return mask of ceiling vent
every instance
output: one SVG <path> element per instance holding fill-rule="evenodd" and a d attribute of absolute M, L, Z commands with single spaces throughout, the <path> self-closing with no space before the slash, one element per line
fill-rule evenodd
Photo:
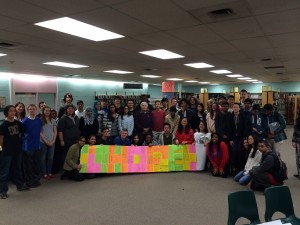
<path fill-rule="evenodd" d="M 12 50 L 24 47 L 26 47 L 26 45 L 18 44 L 19 43 L 4 42 L 0 42 L 0 48 L 5 49 Z"/>
<path fill-rule="evenodd" d="M 286 68 L 283 66 L 267 66 L 263 68 L 267 69 L 277 69 Z"/>
<path fill-rule="evenodd" d="M 209 12 L 209 15 L 216 18 L 223 17 L 232 16 L 234 13 L 232 9 L 228 8 L 223 8 L 225 9 L 220 9 Z"/>

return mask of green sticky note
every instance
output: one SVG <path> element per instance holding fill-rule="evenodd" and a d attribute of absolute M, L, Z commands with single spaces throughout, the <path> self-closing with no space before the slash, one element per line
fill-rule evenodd
<path fill-rule="evenodd" d="M 115 146 L 115 154 L 120 155 L 122 154 L 122 146 Z"/>
<path fill-rule="evenodd" d="M 121 173 L 121 164 L 115 164 L 114 167 L 114 172 L 117 173 Z"/>
<path fill-rule="evenodd" d="M 82 169 L 81 167 L 80 173 L 86 173 L 87 171 L 87 164 L 82 164 Z"/>
<path fill-rule="evenodd" d="M 107 173 L 108 171 L 108 164 L 106 163 L 102 164 L 101 165 L 101 172 L 103 173 Z"/>
<path fill-rule="evenodd" d="M 96 152 L 95 157 L 95 163 L 102 163 L 103 162 L 102 157 L 103 159 L 103 154 L 102 154 L 98 152 Z"/>
<path fill-rule="evenodd" d="M 175 153 L 174 155 L 174 159 L 177 160 L 183 159 L 183 153 Z"/>
<path fill-rule="evenodd" d="M 88 152 L 88 145 L 84 145 L 81 149 L 81 153 L 83 154 L 87 154 Z"/>
<path fill-rule="evenodd" d="M 183 165 L 175 165 L 175 171 L 183 171 Z"/>
<path fill-rule="evenodd" d="M 169 171 L 175 171 L 175 165 L 174 161 L 170 162 L 169 160 L 168 168 L 169 166 Z"/>

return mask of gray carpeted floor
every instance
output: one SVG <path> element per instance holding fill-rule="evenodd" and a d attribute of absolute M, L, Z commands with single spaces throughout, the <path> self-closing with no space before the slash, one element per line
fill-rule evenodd
<path fill-rule="evenodd" d="M 196 173 L 192 172 L 175 173 L 132 174 L 118 175 L 103 175 L 95 179 L 78 183 L 66 180 L 61 181 L 57 178 L 49 181 L 43 181 L 42 186 L 27 192 L 17 192 L 14 186 L 10 186 L 9 198 L 5 200 L 0 200 L 0 225 L 95 225 L 99 224 L 110 225 L 152 225 L 156 224 L 169 225 L 222 225 L 227 224 L 228 210 L 227 193 L 247 189 L 235 183 L 231 177 L 226 179 L 213 177 L 207 172 Z M 285 182 L 291 189 L 296 214 L 300 218 L 300 180 L 292 176 L 295 172 L 295 155 L 294 150 L 291 146 L 291 136 L 292 128 L 288 127 L 287 132 L 289 139 L 283 144 L 281 153 L 283 158 L 287 163 L 289 171 L 289 179 Z M 263 221 L 265 203 L 263 194 L 256 191 L 256 196 L 261 220 Z M 242 219 L 236 224 L 241 224 L 247 220 Z"/>

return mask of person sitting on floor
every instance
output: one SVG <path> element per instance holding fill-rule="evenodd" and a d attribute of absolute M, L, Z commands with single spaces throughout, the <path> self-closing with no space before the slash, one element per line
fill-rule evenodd
<path fill-rule="evenodd" d="M 69 178 L 76 181 L 83 181 L 84 179 L 84 175 L 79 173 L 79 172 L 82 167 L 82 166 L 80 163 L 80 155 L 81 149 L 85 143 L 86 141 L 84 136 L 80 136 L 78 139 L 77 143 L 73 145 L 70 147 L 68 152 L 63 166 L 63 170 L 64 170 L 61 176 L 61 179 L 68 178 Z"/>
<path fill-rule="evenodd" d="M 235 181 L 242 185 L 244 185 L 248 184 L 251 178 L 250 177 L 249 172 L 254 166 L 258 166 L 261 160 L 261 153 L 258 149 L 258 140 L 257 136 L 249 135 L 247 139 L 243 141 L 245 142 L 243 143 L 247 142 L 247 146 L 248 146 L 248 144 L 251 149 L 250 153 L 247 160 L 244 170 L 239 172 L 234 178 Z"/>
<path fill-rule="evenodd" d="M 247 186 L 251 189 L 256 190 L 263 190 L 268 187 L 272 185 L 281 185 L 284 183 L 279 181 L 278 181 L 276 177 L 277 171 L 279 170 L 280 164 L 279 160 L 275 160 L 278 156 L 275 155 L 276 153 L 272 151 L 270 147 L 270 143 L 266 140 L 262 140 L 258 142 L 258 148 L 261 153 L 262 153 L 262 157 L 260 165 L 258 166 L 253 167 L 249 172 L 251 180 L 248 184 Z"/>

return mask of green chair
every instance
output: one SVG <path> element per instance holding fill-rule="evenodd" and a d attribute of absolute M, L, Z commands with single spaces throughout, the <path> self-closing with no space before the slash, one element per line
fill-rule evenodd
<path fill-rule="evenodd" d="M 267 221 L 272 221 L 272 217 L 276 211 L 284 214 L 287 217 L 279 219 L 284 223 L 290 223 L 294 225 L 300 225 L 300 219 L 295 216 L 292 198 L 288 186 L 273 186 L 266 189 L 265 190 L 265 200 L 266 204 L 265 219 Z"/>
<path fill-rule="evenodd" d="M 261 223 L 259 217 L 257 205 L 255 196 L 253 191 L 250 191 L 246 190 L 244 191 L 240 191 L 228 194 L 229 215 L 228 220 L 228 225 L 235 225 L 236 221 L 240 218 L 243 217 L 249 220 L 250 221 L 250 225 L 260 224 Z"/>

